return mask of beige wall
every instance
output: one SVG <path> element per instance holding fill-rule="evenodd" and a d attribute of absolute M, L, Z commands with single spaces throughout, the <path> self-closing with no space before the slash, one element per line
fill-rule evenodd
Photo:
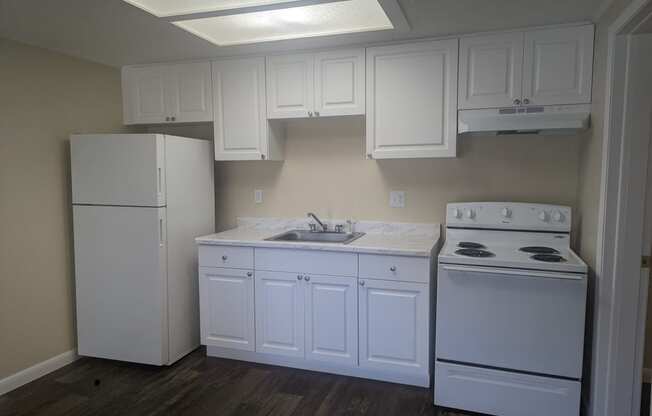
<path fill-rule="evenodd" d="M 75 347 L 71 223 L 68 147 L 67 139 L 71 133 L 116 131 L 121 129 L 120 73 L 117 69 L 94 64 L 0 38 L 0 178 L 0 379 L 18 371 Z"/>
<path fill-rule="evenodd" d="M 310 210 L 326 218 L 347 218 L 412 222 L 444 222 L 446 203 L 456 201 L 504 200 L 558 203 L 575 206 L 578 182 L 577 171 L 581 141 L 575 137 L 508 136 L 459 139 L 458 159 L 422 159 L 373 161 L 364 159 L 364 122 L 363 118 L 348 118 L 292 121 L 287 124 L 286 157 L 285 162 L 216 162 L 216 217 L 218 230 L 233 226 L 237 216 L 267 216 L 302 217 Z M 406 190 L 406 207 L 402 209 L 389 208 L 389 190 Z M 265 203 L 258 205 L 254 203 L 254 189 L 263 189 Z"/>

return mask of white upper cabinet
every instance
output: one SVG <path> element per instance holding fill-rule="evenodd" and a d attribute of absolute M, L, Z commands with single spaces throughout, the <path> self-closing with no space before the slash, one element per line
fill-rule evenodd
<path fill-rule="evenodd" d="M 212 91 L 210 65 L 207 61 L 169 65 L 124 67 L 122 73 L 124 124 L 182 123 L 212 121 Z"/>
<path fill-rule="evenodd" d="M 558 29 L 537 30 L 525 33 L 525 50 L 523 68 L 523 103 L 537 105 L 574 104 L 591 103 L 591 95 L 594 29 L 593 25 Z"/>
<path fill-rule="evenodd" d="M 267 115 L 269 119 L 286 118 L 295 118 L 308 117 L 313 111 L 314 106 L 313 101 L 314 89 L 313 85 L 314 69 L 314 60 L 312 54 L 304 54 L 300 55 L 267 56 Z"/>
<path fill-rule="evenodd" d="M 361 115 L 365 113 L 365 51 L 361 49 L 357 50 L 332 51 L 321 53 L 315 55 L 315 82 L 314 86 L 315 94 L 315 116 Z"/>
<path fill-rule="evenodd" d="M 521 99 L 523 52 L 524 33 L 520 32 L 462 38 L 460 42 L 460 59 L 459 100 L 458 104 L 460 109 L 481 108 L 487 108 L 499 106 L 511 106 Z"/>
<path fill-rule="evenodd" d="M 591 103 L 593 45 L 594 25 L 580 26 L 505 33 L 493 35 L 481 35 L 462 38 L 460 42 L 460 66 L 459 109 L 468 109 L 491 108 L 524 105 L 555 105 Z"/>
<path fill-rule="evenodd" d="M 266 116 L 265 91 L 265 59 L 261 57 L 253 58 L 220 60 L 212 63 L 215 160 L 248 160 L 277 159 L 281 157 L 281 144 L 275 130 L 271 128 Z"/>
<path fill-rule="evenodd" d="M 314 54 L 283 55 L 267 57 L 267 118 L 277 119 L 364 114 L 365 107 L 364 96 L 364 49 L 357 50 L 337 50 Z"/>
<path fill-rule="evenodd" d="M 457 121 L 458 39 L 422 42 L 417 43 L 369 48 L 366 55 L 366 94 L 368 106 L 366 120 L 367 157 L 378 158 L 403 158 L 454 157 L 456 153 Z"/>

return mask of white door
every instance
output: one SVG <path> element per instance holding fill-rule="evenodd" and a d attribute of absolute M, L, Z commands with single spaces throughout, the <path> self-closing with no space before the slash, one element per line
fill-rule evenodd
<path fill-rule="evenodd" d="M 524 33 L 519 32 L 461 38 L 460 43 L 459 84 L 459 97 L 458 108 L 465 109 L 491 108 L 517 105 L 521 99 L 523 52 Z"/>
<path fill-rule="evenodd" d="M 197 62 L 195 63 L 187 63 L 169 66 L 166 67 L 167 77 L 167 116 L 171 117 L 171 122 L 194 122 L 213 121 L 212 104 L 212 93 L 211 72 L 210 63 L 206 62 Z"/>
<path fill-rule="evenodd" d="M 314 110 L 316 116 L 336 116 L 365 114 L 365 49 L 355 49 L 353 50 L 338 50 L 315 54 L 315 106 Z"/>
<path fill-rule="evenodd" d="M 523 88 L 523 103 L 537 105 L 571 104 L 591 103 L 594 26 L 588 25 L 561 29 L 551 29 L 526 32 L 525 36 L 524 57 Z"/>
<path fill-rule="evenodd" d="M 424 284 L 378 280 L 364 279 L 359 281 L 359 309 L 360 367 L 380 370 L 395 371 L 416 374 L 428 374 L 429 324 L 429 294 L 428 285 Z"/>
<path fill-rule="evenodd" d="M 159 123 L 165 122 L 169 115 L 166 108 L 166 85 L 167 79 L 164 67 L 156 66 L 148 66 L 146 67 L 125 67 L 122 72 L 123 92 L 124 120 L 125 124 L 136 124 Z"/>
<path fill-rule="evenodd" d="M 503 269 L 489 270 L 477 267 L 442 264 L 438 272 L 436 326 L 436 349 L 437 359 L 470 364 L 478 363 L 498 368 L 522 370 L 534 373 L 567 377 L 574 379 L 581 379 L 586 301 L 586 276 L 581 274 Z"/>
<path fill-rule="evenodd" d="M 258 58 L 238 59 L 216 61 L 212 63 L 213 89 L 215 160 L 259 160 L 267 151 L 267 122 L 265 96 L 265 62 L 263 57 Z"/>
<path fill-rule="evenodd" d="M 313 113 L 314 87 L 314 56 L 310 54 L 269 56 L 267 60 L 266 72 L 267 76 L 267 117 L 270 119 L 310 117 Z"/>
<path fill-rule="evenodd" d="M 166 208 L 87 206 L 75 205 L 73 209 L 77 338 L 79 355 L 158 365 L 168 364 L 167 278 L 166 267 Z"/>
<path fill-rule="evenodd" d="M 162 206 L 166 204 L 165 185 L 165 143 L 164 136 L 151 134 L 93 134 L 89 135 L 71 135 L 71 162 L 72 200 L 74 204 L 88 204 L 134 206 Z"/>
<path fill-rule="evenodd" d="M 301 281 L 296 273 L 274 272 L 257 271 L 255 281 L 256 327 L 256 351 L 260 353 L 267 353 L 298 357 L 304 357 L 304 305 L 305 289 L 302 278 Z"/>
<path fill-rule="evenodd" d="M 255 351 L 254 298 L 254 284 L 253 271 L 249 270 L 216 268 L 201 268 L 199 288 L 200 300 L 200 317 L 201 339 L 203 345 L 237 349 L 251 351 Z"/>
<path fill-rule="evenodd" d="M 458 39 L 423 42 L 410 44 L 386 46 L 367 49 L 366 80 L 367 107 L 366 118 L 367 156 L 376 158 L 454 157 L 456 153 L 457 121 Z"/>
<path fill-rule="evenodd" d="M 307 359 L 351 366 L 357 366 L 358 360 L 358 336 L 357 279 L 353 277 L 339 277 L 308 275 L 304 277 L 306 284 L 306 297 L 305 301 L 306 315 L 305 333 L 306 355 Z"/>

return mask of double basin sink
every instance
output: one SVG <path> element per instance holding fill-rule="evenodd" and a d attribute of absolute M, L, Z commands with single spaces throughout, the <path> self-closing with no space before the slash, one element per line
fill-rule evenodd
<path fill-rule="evenodd" d="M 327 243 L 331 243 L 348 244 L 364 235 L 366 233 L 358 232 L 351 233 L 341 232 L 321 231 L 299 230 L 291 230 L 266 239 L 268 241 L 302 242 Z"/>

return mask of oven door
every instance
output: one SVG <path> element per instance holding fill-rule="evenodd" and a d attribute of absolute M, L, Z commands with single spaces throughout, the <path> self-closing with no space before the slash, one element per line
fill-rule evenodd
<path fill-rule="evenodd" d="M 438 272 L 436 323 L 436 356 L 438 360 L 515 370 L 577 379 L 581 379 L 587 278 L 581 274 L 440 264 Z"/>

